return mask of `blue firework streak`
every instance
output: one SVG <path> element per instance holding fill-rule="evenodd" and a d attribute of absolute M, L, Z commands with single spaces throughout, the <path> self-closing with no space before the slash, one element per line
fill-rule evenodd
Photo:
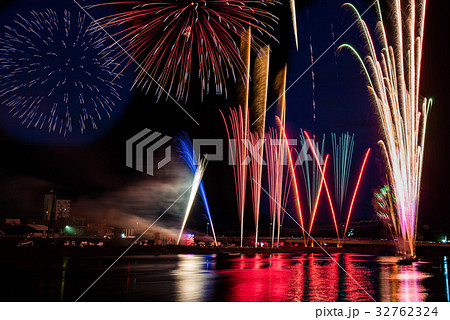
<path fill-rule="evenodd" d="M 0 41 L 0 104 L 7 108 L 11 115 L 20 119 L 23 125 L 43 129 L 65 135 L 77 129 L 83 133 L 87 128 L 97 129 L 97 122 L 106 117 L 110 117 L 116 102 L 120 100 L 118 90 L 120 86 L 114 82 L 122 76 L 115 72 L 118 65 L 114 62 L 114 51 L 107 44 L 107 37 L 95 29 L 86 21 L 86 17 L 80 13 L 72 15 L 70 11 L 65 10 L 61 17 L 54 10 L 49 9 L 41 12 L 31 11 L 28 17 L 18 14 L 11 26 L 5 26 L 5 32 Z"/>
<path fill-rule="evenodd" d="M 181 157 L 189 167 L 194 175 L 197 170 L 197 164 L 198 164 L 196 155 L 195 155 L 192 143 L 189 137 L 185 132 L 181 132 L 178 136 L 174 138 L 176 146 L 179 152 Z M 203 181 L 201 181 L 199 187 L 198 191 L 201 197 L 203 206 L 207 214 L 211 227 L 215 243 L 217 244 L 213 223 L 211 217 L 210 210 L 205 191 Z"/>

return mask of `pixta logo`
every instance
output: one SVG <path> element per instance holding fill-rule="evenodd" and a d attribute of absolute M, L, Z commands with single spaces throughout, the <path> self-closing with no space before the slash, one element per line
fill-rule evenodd
<path fill-rule="evenodd" d="M 144 162 L 146 162 L 146 174 L 153 176 L 154 174 L 154 156 L 155 152 L 173 139 L 160 133 L 149 129 L 145 129 L 126 141 L 126 166 L 144 172 Z M 164 158 L 157 163 L 157 168 L 158 170 L 171 161 L 171 147 L 170 145 L 165 148 L 165 153 Z"/>
<path fill-rule="evenodd" d="M 228 145 L 225 147 L 224 139 L 194 139 L 192 142 L 192 155 L 190 158 L 194 167 L 198 165 L 197 160 L 207 156 L 208 161 L 227 161 L 228 165 L 238 165 L 237 161 L 241 161 L 240 165 L 249 165 L 250 162 L 256 162 L 260 165 L 267 165 L 262 150 L 271 146 L 277 146 L 283 154 L 280 165 L 287 165 L 288 158 L 287 153 L 290 148 L 289 160 L 296 166 L 301 166 L 304 162 L 313 161 L 317 161 L 320 165 L 324 164 L 323 158 L 319 151 L 320 150 L 312 138 L 302 142 L 300 152 L 296 151 L 297 139 L 261 139 L 254 141 L 243 139 L 240 141 L 232 139 L 227 141 Z M 145 169 L 147 174 L 154 176 L 155 152 L 170 142 L 172 138 L 155 131 L 149 129 L 145 129 L 126 141 L 126 166 L 144 172 L 144 163 L 146 163 Z M 160 169 L 171 161 L 171 146 L 167 145 L 164 150 L 164 158 L 157 163 L 157 169 Z M 244 152 L 245 157 L 239 160 L 236 157 L 237 148 Z M 201 152 L 203 148 L 208 148 L 208 153 Z M 224 147 L 229 151 L 225 152 Z"/>

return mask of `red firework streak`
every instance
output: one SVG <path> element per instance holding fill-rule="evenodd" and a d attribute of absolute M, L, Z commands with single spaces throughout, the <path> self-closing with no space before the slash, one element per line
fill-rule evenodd
<path fill-rule="evenodd" d="M 359 188 L 361 180 L 367 161 L 369 154 L 371 150 L 369 147 L 365 155 L 359 174 L 357 182 L 352 198 L 348 213 L 344 231 L 342 238 L 342 242 L 344 240 L 347 230 L 351 215 L 355 200 L 357 192 Z"/>
<path fill-rule="evenodd" d="M 255 132 L 248 132 L 248 141 L 250 144 L 248 149 L 251 151 L 251 160 L 249 164 L 250 168 L 249 172 L 251 180 L 250 181 L 254 214 L 255 230 L 255 247 L 257 247 L 258 242 L 259 220 L 260 203 L 261 193 L 261 184 L 262 172 L 263 158 L 261 149 L 264 147 L 258 143 L 265 141 L 260 138 L 259 133 Z"/>
<path fill-rule="evenodd" d="M 280 157 L 279 153 L 280 149 L 278 145 L 273 144 L 272 141 L 278 140 L 278 136 L 277 131 L 272 128 L 269 128 L 269 132 L 266 135 L 266 145 L 265 149 L 267 168 L 267 176 L 268 184 L 269 202 L 270 218 L 272 225 L 271 235 L 272 243 L 272 248 L 274 245 L 274 237 L 276 220 L 278 212 L 280 205 L 278 196 L 280 195 L 279 190 L 279 163 Z"/>
<path fill-rule="evenodd" d="M 284 166 L 283 164 L 285 145 L 284 141 L 280 138 L 277 130 L 273 128 L 269 128 L 269 132 L 266 134 L 265 145 L 267 173 L 269 201 L 270 216 L 272 224 L 272 247 L 274 246 L 275 226 L 277 226 L 277 238 L 276 245 L 279 246 L 280 242 L 281 227 L 283 223 L 285 209 L 287 204 L 290 189 L 292 182 L 291 175 L 287 174 L 283 184 L 283 174 Z"/>
<path fill-rule="evenodd" d="M 342 247 L 342 242 L 345 237 L 348 227 L 357 192 L 359 188 L 362 177 L 367 161 L 369 155 L 371 150 L 369 147 L 365 155 L 364 160 L 361 167 L 358 178 L 357 183 L 354 190 L 351 202 L 348 213 L 343 235 L 341 240 L 339 234 L 333 203 L 330 195 L 327 182 L 325 177 L 324 183 L 328 198 L 328 201 L 331 209 L 336 230 L 338 239 L 338 247 Z M 305 130 L 304 132 L 306 137 L 317 162 L 319 164 L 319 160 L 308 134 Z M 323 172 L 319 165 L 319 170 L 320 169 L 323 177 Z"/>
<path fill-rule="evenodd" d="M 321 175 L 321 180 L 315 203 L 313 210 L 309 228 L 308 233 L 308 237 L 311 238 L 311 234 L 315 217 L 316 215 L 317 210 L 320 197 L 325 179 L 326 170 L 329 157 L 329 155 L 327 155 L 324 164 L 323 172 Z M 313 245 L 313 241 L 312 240 L 311 245 Z"/>
<path fill-rule="evenodd" d="M 286 143 L 287 152 L 289 164 L 290 172 L 292 177 L 292 181 L 293 185 L 296 204 L 297 209 L 303 236 L 305 246 L 307 246 L 307 240 L 305 236 L 305 234 L 304 223 L 302 214 L 300 198 L 299 193 L 297 180 L 295 172 L 295 167 L 292 158 L 291 150 L 289 148 L 288 144 Z M 286 141 L 288 140 L 286 134 L 285 129 L 279 117 L 277 115 L 276 118 L 280 127 L 280 131 L 282 138 Z"/>
<path fill-rule="evenodd" d="M 338 242 L 339 244 L 339 231 L 337 223 L 336 216 L 334 208 L 333 203 L 328 186 L 328 184 L 326 178 L 323 181 L 327 195 L 328 200 L 332 214 L 333 221 L 335 226 Z M 322 177 L 324 177 L 324 170 L 321 168 L 319 159 L 314 146 L 310 137 L 306 131 L 304 131 L 304 133 L 307 139 L 309 145 L 317 162 Z"/>

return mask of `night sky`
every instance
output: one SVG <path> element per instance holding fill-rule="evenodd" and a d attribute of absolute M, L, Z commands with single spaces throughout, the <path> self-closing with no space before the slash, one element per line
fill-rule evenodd
<path fill-rule="evenodd" d="M 146 95 L 138 90 L 128 91 L 133 82 L 133 67 L 124 71 L 121 94 L 122 98 L 111 118 L 99 122 L 97 131 L 87 130 L 83 135 L 73 134 L 65 138 L 57 134 L 39 130 L 28 129 L 11 116 L 5 106 L 0 106 L 0 139 L 2 154 L 0 161 L 0 218 L 41 218 L 44 192 L 55 185 L 59 195 L 73 200 L 73 214 L 111 223 L 139 217 L 150 223 L 188 186 L 192 175 L 180 159 L 176 159 L 153 177 L 125 167 L 125 141 L 146 127 L 172 137 L 184 130 L 193 138 L 226 138 L 226 133 L 219 111 L 236 106 L 236 85 L 228 81 L 229 99 L 211 93 L 201 101 L 199 88 L 195 78 L 187 103 L 180 102 L 201 125 L 196 124 L 170 100 L 157 100 L 152 91 Z M 385 172 L 376 142 L 382 137 L 375 112 L 357 62 L 346 51 L 337 55 L 335 50 L 341 43 L 351 43 L 362 52 L 365 46 L 355 25 L 314 65 L 316 118 L 313 122 L 312 110 L 313 96 L 310 69 L 287 93 L 287 130 L 291 137 L 298 138 L 301 127 L 316 135 L 326 134 L 326 152 L 331 153 L 331 132 L 341 133 L 346 132 L 355 133 L 355 146 L 349 187 L 351 191 L 356 179 L 356 172 L 368 147 L 373 148 L 354 211 L 354 219 L 371 219 L 375 217 L 371 202 L 373 190 L 381 185 Z M 439 228 L 449 227 L 449 211 L 445 203 L 450 191 L 448 162 L 450 146 L 447 132 L 450 114 L 448 110 L 450 74 L 448 58 L 450 50 L 448 9 L 450 4 L 434 0 L 428 2 L 421 79 L 421 94 L 435 99 L 430 115 L 426 142 L 419 216 L 419 222 Z M 311 65 L 310 46 L 311 42 L 316 60 L 354 20 L 351 14 L 341 7 L 342 0 L 296 1 L 300 51 L 296 52 L 288 2 L 275 9 L 281 23 L 274 30 L 281 44 L 271 43 L 272 48 L 269 87 L 273 87 L 275 76 L 284 63 L 288 63 L 288 87 Z M 209 162 L 204 181 L 216 229 L 220 232 L 237 230 L 238 220 L 231 167 L 219 162 Z M 3 25 L 10 24 L 13 14 L 51 8 L 59 12 L 65 8 L 78 13 L 77 6 L 70 1 L 17 1 L 2 1 L 0 38 L 4 33 Z M 179 228 L 188 193 L 160 224 L 168 228 Z M 196 204 L 188 228 L 203 230 L 205 222 L 201 206 Z M 319 208 L 319 221 L 327 224 L 330 215 L 326 202 L 322 201 Z M 268 222 L 268 199 L 262 193 L 262 223 Z M 252 212 L 249 197 L 246 215 L 246 229 L 252 230 Z M 375 11 L 373 7 L 364 17 L 373 31 L 375 21 Z M 352 1 L 362 12 L 370 5 L 371 1 Z M 266 129 L 273 124 L 275 107 L 268 114 Z M 276 98 L 276 92 L 272 89 L 269 93 L 269 106 Z M 386 2 L 382 2 L 383 11 L 388 13 Z M 92 12 L 99 19 L 101 12 Z M 295 214 L 289 207 L 288 212 Z"/>

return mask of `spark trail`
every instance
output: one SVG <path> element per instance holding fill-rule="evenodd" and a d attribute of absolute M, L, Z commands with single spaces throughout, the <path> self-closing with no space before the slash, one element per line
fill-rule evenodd
<path fill-rule="evenodd" d="M 336 214 L 333 202 L 326 178 L 325 180 L 324 178 L 323 183 L 327 196 L 328 201 L 330 208 L 335 228 L 338 241 L 340 240 L 339 231 Z M 304 134 L 316 161 L 318 165 L 318 166 L 321 176 L 325 175 L 323 170 L 320 165 L 321 162 L 315 147 L 309 135 L 306 131 L 303 131 Z"/>
<path fill-rule="evenodd" d="M 197 156 L 195 155 L 192 143 L 189 137 L 186 133 L 182 132 L 180 135 L 175 138 L 175 143 L 180 153 L 182 158 L 188 166 L 194 175 L 198 169 L 198 163 Z M 212 219 L 208 201 L 204 187 L 203 180 L 201 180 L 199 186 L 198 192 L 202 200 L 203 207 L 204 207 L 207 214 L 207 218 L 209 221 L 213 235 L 215 245 L 217 245 L 216 235 Z"/>
<path fill-rule="evenodd" d="M 276 246 L 279 247 L 281 230 L 284 218 L 285 208 L 287 204 L 290 189 L 292 182 L 292 177 L 284 172 L 286 158 L 289 151 L 289 144 L 285 136 L 282 137 L 274 128 L 266 134 L 268 140 L 266 143 L 271 144 L 269 152 L 266 157 L 271 159 L 270 163 L 267 164 L 273 168 L 268 168 L 268 174 L 271 178 L 273 183 L 271 200 L 276 199 L 276 203 L 272 203 L 272 205 L 277 205 L 279 208 L 272 208 L 273 214 L 271 214 L 272 226 L 272 247 L 274 246 L 275 228 L 277 231 L 277 237 Z M 285 97 L 287 70 L 287 64 L 277 73 L 274 88 L 278 93 L 279 98 L 277 104 L 279 115 L 276 119 L 281 125 L 284 128 L 286 113 L 286 95 Z"/>
<path fill-rule="evenodd" d="M 374 192 L 375 210 L 378 216 L 388 227 L 392 237 L 392 239 L 395 243 L 398 251 L 400 251 L 398 244 L 399 235 L 398 230 L 398 217 L 395 213 L 394 203 L 393 199 L 394 199 L 391 189 L 388 184 L 380 188 L 378 192 Z"/>
<path fill-rule="evenodd" d="M 204 171 L 205 171 L 207 162 L 205 158 L 204 158 L 197 164 L 197 169 L 194 176 L 194 180 L 186 209 L 184 218 L 180 232 L 177 242 L 177 245 L 179 245 L 180 240 L 184 230 L 186 223 L 191 211 L 194 200 L 203 177 Z"/>
<path fill-rule="evenodd" d="M 250 148 L 252 148 L 250 167 L 250 180 L 252 195 L 252 200 L 256 234 L 255 235 L 255 246 L 257 246 L 258 240 L 260 206 L 262 170 L 264 151 L 264 138 L 267 100 L 270 53 L 270 46 L 265 46 L 261 51 L 255 62 L 253 82 L 253 87 L 254 97 L 252 102 L 251 111 L 254 117 L 258 119 L 253 125 L 255 132 L 249 132 L 248 136 L 250 144 Z"/>
<path fill-rule="evenodd" d="M 313 246 L 314 242 L 311 237 L 311 234 L 313 227 L 317 211 L 320 198 L 325 179 L 326 175 L 326 171 L 329 157 L 329 155 L 327 155 L 324 162 L 323 173 L 321 174 L 320 183 L 314 205 L 314 207 L 311 211 L 310 224 L 309 223 L 308 235 L 308 239 L 311 239 L 311 246 Z"/>
<path fill-rule="evenodd" d="M 287 143 L 288 140 L 282 120 L 278 117 L 276 117 L 277 122 L 280 127 L 280 139 L 286 141 L 285 145 L 288 163 L 289 171 L 292 178 L 292 187 L 294 192 L 296 208 L 298 215 L 300 226 L 302 230 L 304 245 L 307 246 L 307 240 L 305 236 L 305 229 L 303 215 L 302 213 L 301 200 L 299 192 L 299 188 L 296 175 L 294 161 L 292 155 L 292 149 L 290 149 Z"/>
<path fill-rule="evenodd" d="M 338 140 L 336 133 L 332 133 L 333 158 L 334 170 L 335 195 L 335 199 L 337 206 L 339 218 L 341 218 L 343 207 L 347 192 L 350 173 L 354 144 L 354 136 L 347 133 L 342 133 Z"/>
<path fill-rule="evenodd" d="M 264 164 L 262 152 L 264 152 L 264 138 L 260 137 L 259 133 L 255 132 L 249 132 L 247 141 L 248 145 L 249 154 L 251 155 L 251 159 L 249 165 L 250 183 L 252 195 L 252 199 L 253 211 L 255 227 L 255 247 L 257 246 L 258 242 L 259 221 L 260 207 L 261 191 L 262 167 Z"/>
<path fill-rule="evenodd" d="M 367 45 L 368 56 L 364 59 L 353 46 L 346 44 L 341 45 L 340 49 L 344 48 L 349 50 L 359 61 L 368 84 L 368 89 L 372 96 L 379 116 L 384 138 L 380 143 L 385 154 L 389 178 L 395 198 L 396 213 L 398 217 L 401 237 L 403 254 L 407 257 L 415 255 L 415 249 L 418 209 L 423 162 L 423 155 L 428 114 L 432 104 L 432 100 L 421 96 L 419 92 L 423 41 L 426 10 L 426 0 L 418 1 L 412 0 L 406 1 L 394 0 L 392 13 L 389 17 L 393 23 L 393 44 L 390 44 L 385 27 L 379 2 L 377 2 L 378 22 L 376 39 L 380 39 L 381 51 L 378 55 L 374 40 L 367 25 L 355 7 L 348 3 L 344 5 L 353 11 L 359 20 L 359 25 Z"/>
<path fill-rule="evenodd" d="M 245 119 L 241 106 L 236 109 L 230 108 L 230 113 L 227 118 L 220 110 L 226 129 L 228 138 L 231 144 L 230 149 L 230 155 L 232 162 L 235 182 L 236 196 L 241 233 L 240 240 L 242 248 L 243 245 L 244 213 L 245 207 L 245 200 L 247 176 L 247 165 L 245 162 L 246 158 L 247 160 L 248 150 L 245 143 L 248 131 L 248 112 L 245 114 Z"/>
<path fill-rule="evenodd" d="M 371 150 L 370 147 L 366 152 L 359 174 L 357 182 L 353 193 L 352 198 L 349 209 L 348 210 L 347 217 L 344 230 L 342 237 L 342 241 L 343 241 L 346 235 L 348 227 L 355 201 L 357 193 L 358 192 L 362 177 L 364 170 L 366 166 L 367 160 Z M 342 243 L 341 246 L 342 248 Z"/>
<path fill-rule="evenodd" d="M 272 226 L 271 234 L 272 242 L 272 248 L 274 245 L 274 241 L 276 225 L 281 223 L 281 208 L 280 204 L 282 203 L 282 185 L 279 178 L 280 172 L 283 168 L 280 164 L 281 158 L 281 152 L 283 151 L 280 147 L 280 139 L 277 131 L 273 128 L 269 128 L 269 131 L 266 135 L 266 145 L 265 149 L 267 165 L 268 188 L 269 196 L 269 207 Z"/>
<path fill-rule="evenodd" d="M 294 32 L 295 41 L 297 52 L 298 50 L 298 37 L 297 20 L 296 13 L 295 0 L 290 0 L 290 4 L 292 19 L 293 28 Z"/>
<path fill-rule="evenodd" d="M 319 166 L 316 161 L 312 161 L 311 166 L 309 161 L 304 161 L 301 165 L 301 169 L 304 183 L 305 187 L 306 196 L 308 203 L 308 207 L 310 215 L 310 219 L 313 212 L 314 205 L 319 195 L 319 185 L 321 184 L 322 176 L 320 172 Z M 325 139 L 325 135 L 323 135 L 321 146 L 321 149 L 318 142 L 314 146 L 318 152 L 322 155 L 324 154 Z M 306 148 L 301 148 L 303 149 L 299 152 L 299 156 L 305 159 L 308 157 L 307 150 Z M 300 138 L 300 142 L 303 147 L 307 142 L 304 134 L 301 131 Z"/>

